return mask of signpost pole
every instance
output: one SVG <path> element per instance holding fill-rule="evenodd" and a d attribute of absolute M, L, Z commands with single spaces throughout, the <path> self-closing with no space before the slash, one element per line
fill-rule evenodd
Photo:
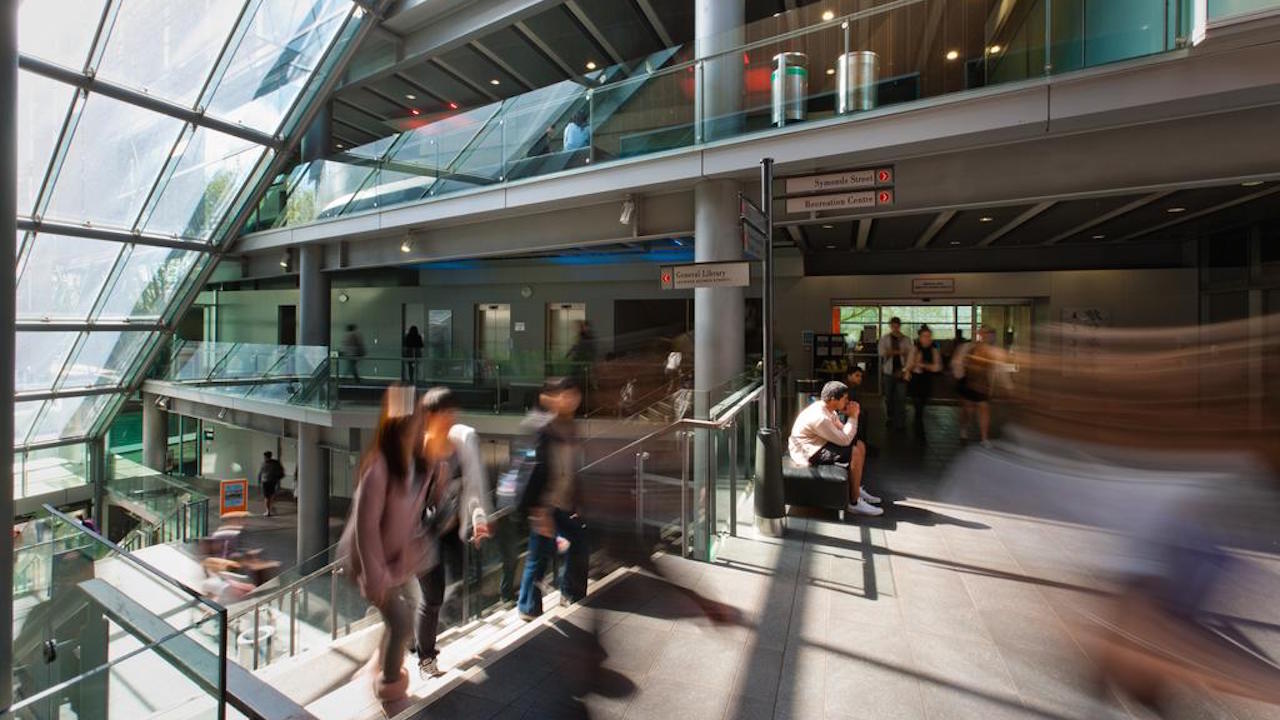
<path fill-rule="evenodd" d="M 767 157 L 761 161 L 761 210 L 764 217 L 762 259 L 763 263 L 762 300 L 762 369 L 763 373 L 760 428 L 758 438 L 756 475 L 757 483 L 754 493 L 755 525 L 758 534 L 780 538 L 785 530 L 785 502 L 782 481 L 782 462 L 780 433 L 777 428 L 777 394 L 773 343 L 774 333 L 774 254 L 772 241 L 773 223 L 773 159 Z"/>

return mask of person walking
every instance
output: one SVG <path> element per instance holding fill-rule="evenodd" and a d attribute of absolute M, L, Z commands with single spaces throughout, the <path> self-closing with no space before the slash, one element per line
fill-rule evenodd
<path fill-rule="evenodd" d="M 340 354 L 344 358 L 347 370 L 356 385 L 360 384 L 361 380 L 359 374 L 358 361 L 366 354 L 363 339 L 355 324 L 347 324 L 346 333 L 343 338 Z"/>
<path fill-rule="evenodd" d="M 901 331 L 901 319 L 895 316 L 889 322 L 890 332 L 881 337 L 878 343 L 878 350 L 886 409 L 886 424 L 897 431 L 905 428 L 905 405 L 907 378 L 904 372 L 910 351 L 910 341 Z"/>
<path fill-rule="evenodd" d="M 957 392 L 963 403 L 962 422 L 960 436 L 962 441 L 968 441 L 968 431 L 976 416 L 982 447 L 990 447 L 990 399 L 995 386 L 1005 377 L 1002 373 L 1008 358 L 1005 352 L 996 345 L 996 335 L 994 330 L 987 325 L 979 329 L 977 342 L 967 344 L 962 356 L 959 352 L 952 358 L 953 372 L 957 378 Z"/>
<path fill-rule="evenodd" d="M 441 675 L 436 642 L 442 608 L 453 604 L 459 583 L 464 581 L 462 570 L 466 541 L 480 542 L 489 537 L 488 517 L 490 513 L 489 492 L 480 455 L 478 436 L 474 428 L 455 422 L 460 403 L 447 387 L 429 389 L 417 407 L 423 432 L 414 461 L 420 472 L 431 477 L 422 516 L 422 533 L 432 549 L 425 572 L 417 578 L 422 595 L 417 608 L 415 638 L 420 676 L 425 679 Z"/>
<path fill-rule="evenodd" d="M 403 360 L 402 379 L 411 384 L 417 384 L 417 368 L 423 353 L 423 349 L 425 345 L 424 340 L 416 325 L 410 327 L 402 341 L 402 356 Z"/>
<path fill-rule="evenodd" d="M 540 411 L 530 416 L 529 426 L 536 434 L 534 459 L 519 507 L 528 516 L 530 524 L 529 550 L 517 602 L 520 618 L 530 622 L 543 612 L 540 583 L 549 560 L 557 550 L 557 536 L 568 542 L 567 557 L 560 579 L 561 605 L 567 605 L 582 599 L 586 595 L 589 553 L 586 529 L 580 514 L 581 495 L 576 476 L 578 446 L 574 418 L 582 399 L 581 393 L 571 378 L 548 380 L 539 399 Z"/>
<path fill-rule="evenodd" d="M 274 458 L 272 452 L 268 451 L 264 453 L 264 459 L 258 473 L 258 480 L 260 484 L 265 506 L 264 516 L 271 516 L 274 512 L 274 498 L 279 489 L 280 482 L 285 476 L 285 470 L 282 464 Z"/>
<path fill-rule="evenodd" d="M 914 408 L 913 420 L 916 436 L 922 442 L 926 440 L 925 423 L 925 412 L 933 391 L 934 379 L 942 368 L 941 354 L 933 340 L 932 332 L 927 325 L 922 325 L 918 330 L 916 343 L 912 346 L 907 362 L 908 392 L 912 399 Z"/>
<path fill-rule="evenodd" d="M 339 554 L 364 598 L 379 611 L 383 621 L 383 632 L 375 660 L 374 692 L 384 704 L 405 698 L 408 688 L 408 674 L 402 665 L 413 631 L 413 612 L 408 595 L 408 584 L 418 574 L 428 551 L 418 530 L 427 489 L 431 486 L 433 468 L 428 466 L 425 477 L 414 472 L 414 449 L 421 434 L 418 416 L 413 409 L 413 388 L 395 385 L 386 393 L 373 445 L 367 449 L 361 461 L 351 516 L 340 541 Z"/>

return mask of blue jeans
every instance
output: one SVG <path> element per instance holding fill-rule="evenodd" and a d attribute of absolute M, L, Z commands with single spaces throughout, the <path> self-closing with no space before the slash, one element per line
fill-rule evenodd
<path fill-rule="evenodd" d="M 886 407 L 886 422 L 895 429 L 903 429 L 906 423 L 905 412 L 905 403 L 907 391 L 907 383 L 898 375 L 885 375 L 883 378 L 884 386 L 883 390 Z"/>
<path fill-rule="evenodd" d="M 561 595 L 571 601 L 581 600 L 586 593 L 589 552 L 586 529 L 580 518 L 571 516 L 567 512 L 557 509 L 553 513 L 553 520 L 557 534 L 569 541 L 570 545 L 559 581 Z M 528 552 L 518 598 L 518 610 L 525 615 L 538 616 L 542 611 L 542 594 L 540 582 L 545 573 L 548 561 L 556 552 L 556 539 L 542 536 L 535 529 L 531 529 Z"/>

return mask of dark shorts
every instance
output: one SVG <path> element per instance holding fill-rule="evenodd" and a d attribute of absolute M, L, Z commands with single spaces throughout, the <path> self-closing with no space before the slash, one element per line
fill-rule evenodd
<path fill-rule="evenodd" d="M 965 379 L 961 378 L 957 383 L 956 387 L 957 393 L 964 399 L 968 401 L 978 403 L 987 402 L 991 399 L 988 394 L 979 391 L 970 386 Z"/>
<path fill-rule="evenodd" d="M 810 465 L 837 465 L 846 466 L 851 463 L 853 445 L 841 446 L 828 442 L 810 457 Z"/>
<path fill-rule="evenodd" d="M 262 489 L 264 498 L 270 498 L 274 496 L 278 489 L 278 481 L 264 481 L 262 484 Z"/>

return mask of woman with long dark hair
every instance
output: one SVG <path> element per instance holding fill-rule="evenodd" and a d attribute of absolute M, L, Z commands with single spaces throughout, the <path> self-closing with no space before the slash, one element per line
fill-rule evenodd
<path fill-rule="evenodd" d="M 908 395 L 913 399 L 914 411 L 913 421 L 917 438 L 922 441 L 926 439 L 924 422 L 926 409 L 933 392 L 934 378 L 942 370 L 941 352 L 934 342 L 931 329 L 926 325 L 921 325 L 917 334 L 917 339 L 911 349 L 905 372 L 908 383 Z"/>

